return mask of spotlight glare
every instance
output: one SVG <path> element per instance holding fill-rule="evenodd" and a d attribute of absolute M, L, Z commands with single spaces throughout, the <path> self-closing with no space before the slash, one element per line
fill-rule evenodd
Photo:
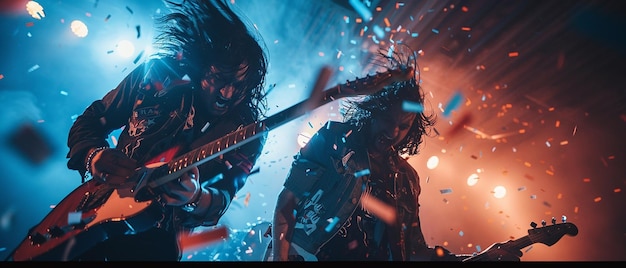
<path fill-rule="evenodd" d="M 310 133 L 304 132 L 303 132 L 299 134 L 297 138 L 298 145 L 301 147 L 304 147 L 308 142 L 311 138 L 312 137 Z"/>
<path fill-rule="evenodd" d="M 499 199 L 504 197 L 505 195 L 506 197 L 506 188 L 502 186 L 496 186 L 493 191 L 494 197 Z"/>
<path fill-rule="evenodd" d="M 81 37 L 82 38 L 86 37 L 88 33 L 88 29 L 86 25 L 81 21 L 77 20 L 73 20 L 75 21 L 72 21 L 70 26 L 72 31 L 77 37 Z"/>
<path fill-rule="evenodd" d="M 435 169 L 438 166 L 439 162 L 439 158 L 436 156 L 432 156 L 428 159 L 427 164 L 427 168 L 433 170 L 431 169 Z"/>
<path fill-rule="evenodd" d="M 41 18 L 45 17 L 45 12 L 44 14 L 43 8 L 40 4 L 34 1 L 28 1 L 26 5 L 26 9 L 29 14 L 32 17 L 36 19 L 41 20 Z"/>
<path fill-rule="evenodd" d="M 478 175 L 474 173 L 475 174 L 471 174 L 467 179 L 467 184 L 468 186 L 472 186 L 478 183 L 479 177 Z"/>
<path fill-rule="evenodd" d="M 126 58 L 131 57 L 133 54 L 135 49 L 133 44 L 130 41 L 126 40 L 121 40 L 116 46 L 116 51 L 121 57 Z"/>

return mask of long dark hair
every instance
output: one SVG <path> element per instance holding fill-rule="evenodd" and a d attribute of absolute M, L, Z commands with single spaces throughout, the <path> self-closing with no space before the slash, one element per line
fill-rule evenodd
<path fill-rule="evenodd" d="M 420 84 L 419 68 L 416 61 L 416 54 L 413 50 L 406 50 L 391 51 L 387 52 L 379 51 L 379 58 L 387 62 L 383 65 L 387 68 L 400 68 L 401 65 L 413 67 L 416 71 L 411 79 L 406 81 L 395 82 L 385 87 L 379 92 L 360 98 L 347 99 L 342 104 L 341 110 L 343 118 L 343 121 L 358 127 L 363 127 L 371 124 L 372 118 L 377 115 L 385 112 L 395 105 L 402 105 L 404 101 L 408 101 L 414 104 L 424 106 L 424 94 Z M 419 147 L 423 140 L 423 135 L 430 135 L 430 130 L 434 128 L 437 116 L 433 113 L 426 114 L 422 108 L 422 112 L 416 112 L 417 115 L 407 135 L 395 148 L 396 152 L 401 155 L 415 155 L 419 153 Z"/>
<path fill-rule="evenodd" d="M 227 78 L 233 77 L 241 68 L 247 68 L 242 82 L 237 84 L 235 95 L 244 96 L 242 105 L 249 106 L 256 120 L 265 113 L 267 106 L 265 88 L 265 80 L 268 64 L 267 48 L 261 36 L 251 22 L 240 12 L 236 13 L 225 0 L 183 0 L 179 3 L 171 0 L 163 0 L 172 12 L 156 19 L 157 29 L 160 33 L 156 36 L 154 44 L 157 49 L 156 56 L 176 57 L 185 68 L 192 81 L 198 83 L 209 70 L 209 66 L 216 66 L 220 71 L 219 76 Z"/>

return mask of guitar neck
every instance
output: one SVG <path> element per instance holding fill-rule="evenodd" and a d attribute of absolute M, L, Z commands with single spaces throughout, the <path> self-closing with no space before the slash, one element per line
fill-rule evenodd
<path fill-rule="evenodd" d="M 239 147 L 263 135 L 264 133 L 280 126 L 303 115 L 309 111 L 340 98 L 374 93 L 395 80 L 406 79 L 407 73 L 411 73 L 412 69 L 405 69 L 401 70 L 389 69 L 388 71 L 371 75 L 358 79 L 334 86 L 321 92 L 322 97 L 314 96 L 267 118 L 259 122 L 253 123 L 228 134 L 221 138 L 193 150 L 178 157 L 167 163 L 168 169 L 167 174 L 151 181 L 147 184 L 150 188 L 154 188 L 179 177 L 182 174 L 195 166 L 202 164 Z"/>

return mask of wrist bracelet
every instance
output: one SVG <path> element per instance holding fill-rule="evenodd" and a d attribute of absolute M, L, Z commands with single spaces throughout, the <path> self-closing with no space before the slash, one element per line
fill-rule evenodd
<path fill-rule="evenodd" d="M 91 152 L 87 158 L 86 165 L 86 174 L 87 176 L 91 175 L 92 170 L 91 169 L 91 163 L 94 157 L 97 153 L 101 151 L 110 148 L 106 146 L 101 146 L 103 147 L 98 147 Z"/>

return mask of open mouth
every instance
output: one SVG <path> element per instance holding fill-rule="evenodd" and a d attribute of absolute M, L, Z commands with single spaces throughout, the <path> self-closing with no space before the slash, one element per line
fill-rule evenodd
<path fill-rule="evenodd" d="M 215 107 L 219 109 L 225 109 L 230 101 L 230 99 L 227 99 L 223 97 L 218 95 L 215 103 Z"/>

